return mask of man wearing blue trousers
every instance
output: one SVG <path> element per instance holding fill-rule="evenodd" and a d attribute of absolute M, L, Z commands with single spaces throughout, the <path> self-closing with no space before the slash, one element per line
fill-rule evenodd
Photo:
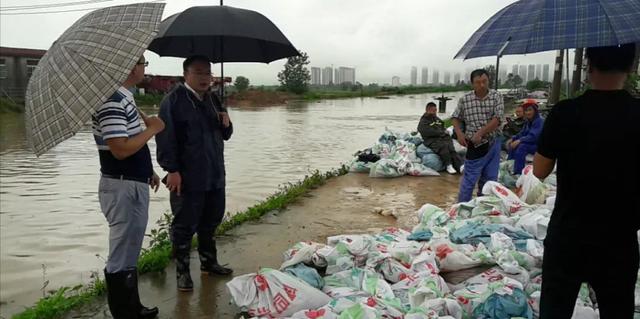
<path fill-rule="evenodd" d="M 474 187 L 478 185 L 478 195 L 482 195 L 482 188 L 487 181 L 497 180 L 499 168 L 500 154 L 500 124 L 504 115 L 504 106 L 502 97 L 497 91 L 489 89 L 489 79 L 487 71 L 483 69 L 479 69 L 472 72 L 470 77 L 474 90 L 460 98 L 457 108 L 452 115 L 453 123 L 458 142 L 467 148 L 462 179 L 459 192 L 458 202 L 466 202 L 471 200 Z"/>

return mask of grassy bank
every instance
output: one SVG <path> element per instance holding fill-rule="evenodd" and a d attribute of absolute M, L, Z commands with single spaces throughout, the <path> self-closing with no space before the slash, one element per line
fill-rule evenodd
<path fill-rule="evenodd" d="M 6 113 L 10 112 L 17 113 L 23 113 L 24 111 L 24 105 L 23 101 L 17 100 L 13 100 L 6 98 L 0 98 L 0 113 Z"/>
<path fill-rule="evenodd" d="M 394 95 L 405 95 L 431 93 L 442 93 L 458 91 L 470 90 L 470 86 L 447 86 L 445 87 L 385 87 L 372 89 L 367 87 L 362 87 L 361 89 L 353 90 L 311 90 L 303 94 L 294 97 L 306 100 L 339 99 L 344 98 L 367 97 L 385 96 Z"/>
<path fill-rule="evenodd" d="M 217 229 L 217 235 L 222 235 L 237 226 L 248 221 L 257 220 L 268 212 L 285 208 L 305 194 L 322 185 L 332 178 L 346 174 L 349 169 L 345 166 L 323 173 L 316 171 L 295 183 L 289 183 L 283 186 L 276 192 L 259 203 L 226 219 Z M 49 319 L 58 318 L 73 309 L 88 303 L 106 292 L 105 283 L 96 276 L 91 284 L 84 286 L 80 285 L 72 288 L 65 287 L 51 293 L 23 312 L 13 316 L 14 319 Z M 169 229 L 171 222 L 171 214 L 164 214 L 157 223 L 158 227 L 150 232 L 151 241 L 148 248 L 144 249 L 138 261 L 138 270 L 141 274 L 152 272 L 163 271 L 170 262 L 171 252 L 171 243 L 169 237 Z M 194 238 L 193 248 L 197 245 Z"/>

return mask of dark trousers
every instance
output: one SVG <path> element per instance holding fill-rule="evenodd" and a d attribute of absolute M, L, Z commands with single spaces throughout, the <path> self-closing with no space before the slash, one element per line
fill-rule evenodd
<path fill-rule="evenodd" d="M 170 202 L 172 211 L 174 218 L 171 227 L 171 236 L 173 244 L 178 247 L 190 247 L 191 241 L 194 234 L 197 233 L 199 241 L 213 241 L 213 237 L 215 230 L 222 220 L 224 216 L 225 208 L 225 188 L 220 188 L 210 191 L 194 191 L 196 192 L 183 191 L 179 197 L 175 192 L 171 192 L 170 197 Z"/>
<path fill-rule="evenodd" d="M 543 260 L 543 272 L 540 311 L 540 319 L 568 319 L 572 317 L 577 297 L 580 287 L 583 282 L 590 284 L 595 293 L 601 319 L 631 319 L 634 315 L 634 295 L 639 263 L 639 255 L 637 237 L 633 234 L 626 240 L 611 241 L 596 245 L 570 243 L 566 240 L 545 241 L 545 248 Z M 604 241 L 606 236 L 601 236 Z"/>
<path fill-rule="evenodd" d="M 455 150 L 451 138 L 442 138 L 444 139 L 437 140 L 430 142 L 424 144 L 428 147 L 439 156 L 444 166 L 453 165 L 454 168 L 459 171 L 460 167 L 462 164 L 462 160 Z"/>

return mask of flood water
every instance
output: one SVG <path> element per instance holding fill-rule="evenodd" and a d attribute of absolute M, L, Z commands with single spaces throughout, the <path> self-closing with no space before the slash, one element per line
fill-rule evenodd
<path fill-rule="evenodd" d="M 89 282 L 91 271 L 101 271 L 106 257 L 108 228 L 97 201 L 97 188 L 99 177 L 98 155 L 89 127 L 37 159 L 26 147 L 23 115 L 3 114 L 0 120 L 0 315 L 6 317 L 31 305 L 42 295 L 43 282 L 49 281 L 46 290 Z M 227 174 L 227 212 L 241 211 L 255 204 L 278 189 L 279 185 L 301 179 L 312 170 L 326 171 L 349 161 L 355 151 L 372 146 L 386 127 L 396 131 L 410 131 L 415 129 L 427 101 L 431 101 L 436 94 L 432 93 L 386 99 L 361 98 L 312 102 L 292 102 L 281 106 L 229 108 L 235 131 L 225 150 Z M 163 188 L 151 196 L 149 225 L 147 231 L 155 226 L 155 222 L 164 212 L 169 212 L 168 191 Z M 462 92 L 446 93 L 452 98 L 443 117 L 447 117 L 453 110 Z M 155 144 L 151 140 L 150 145 L 156 170 L 162 178 L 163 173 L 155 161 Z M 144 109 L 152 115 L 157 109 Z"/>

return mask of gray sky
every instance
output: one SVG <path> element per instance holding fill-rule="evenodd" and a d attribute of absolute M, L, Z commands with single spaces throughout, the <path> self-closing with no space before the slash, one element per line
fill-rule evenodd
<path fill-rule="evenodd" d="M 409 82 L 411 66 L 417 66 L 420 78 L 420 68 L 424 66 L 442 71 L 463 72 L 469 68 L 495 63 L 495 58 L 482 58 L 465 61 L 452 59 L 469 37 L 492 15 L 515 0 L 375 0 L 224 0 L 225 5 L 258 11 L 273 21 L 297 48 L 308 53 L 312 66 L 347 66 L 356 68 L 356 80 L 362 83 L 391 83 L 391 76 L 398 75 L 404 84 Z M 5 46 L 47 49 L 62 32 L 88 11 L 51 14 L 0 16 L 0 45 Z M 225 75 L 248 77 L 252 84 L 277 84 L 276 74 L 281 70 L 285 60 L 279 60 L 268 65 L 255 63 L 225 63 Z M 181 59 L 161 58 L 148 50 L 146 56 L 150 63 L 147 73 L 176 75 L 181 74 Z M 554 52 L 548 52 L 523 56 L 509 56 L 502 59 L 501 64 L 511 69 L 511 64 L 554 64 Z M 219 4 L 218 0 L 167 0 L 163 18 L 192 6 Z M 2 7 L 57 3 L 52 0 L 1 0 Z M 98 6 L 126 4 L 136 2 L 129 0 L 116 0 L 97 4 L 66 8 L 92 8 Z M 219 65 L 214 65 L 214 73 L 219 73 Z"/>

